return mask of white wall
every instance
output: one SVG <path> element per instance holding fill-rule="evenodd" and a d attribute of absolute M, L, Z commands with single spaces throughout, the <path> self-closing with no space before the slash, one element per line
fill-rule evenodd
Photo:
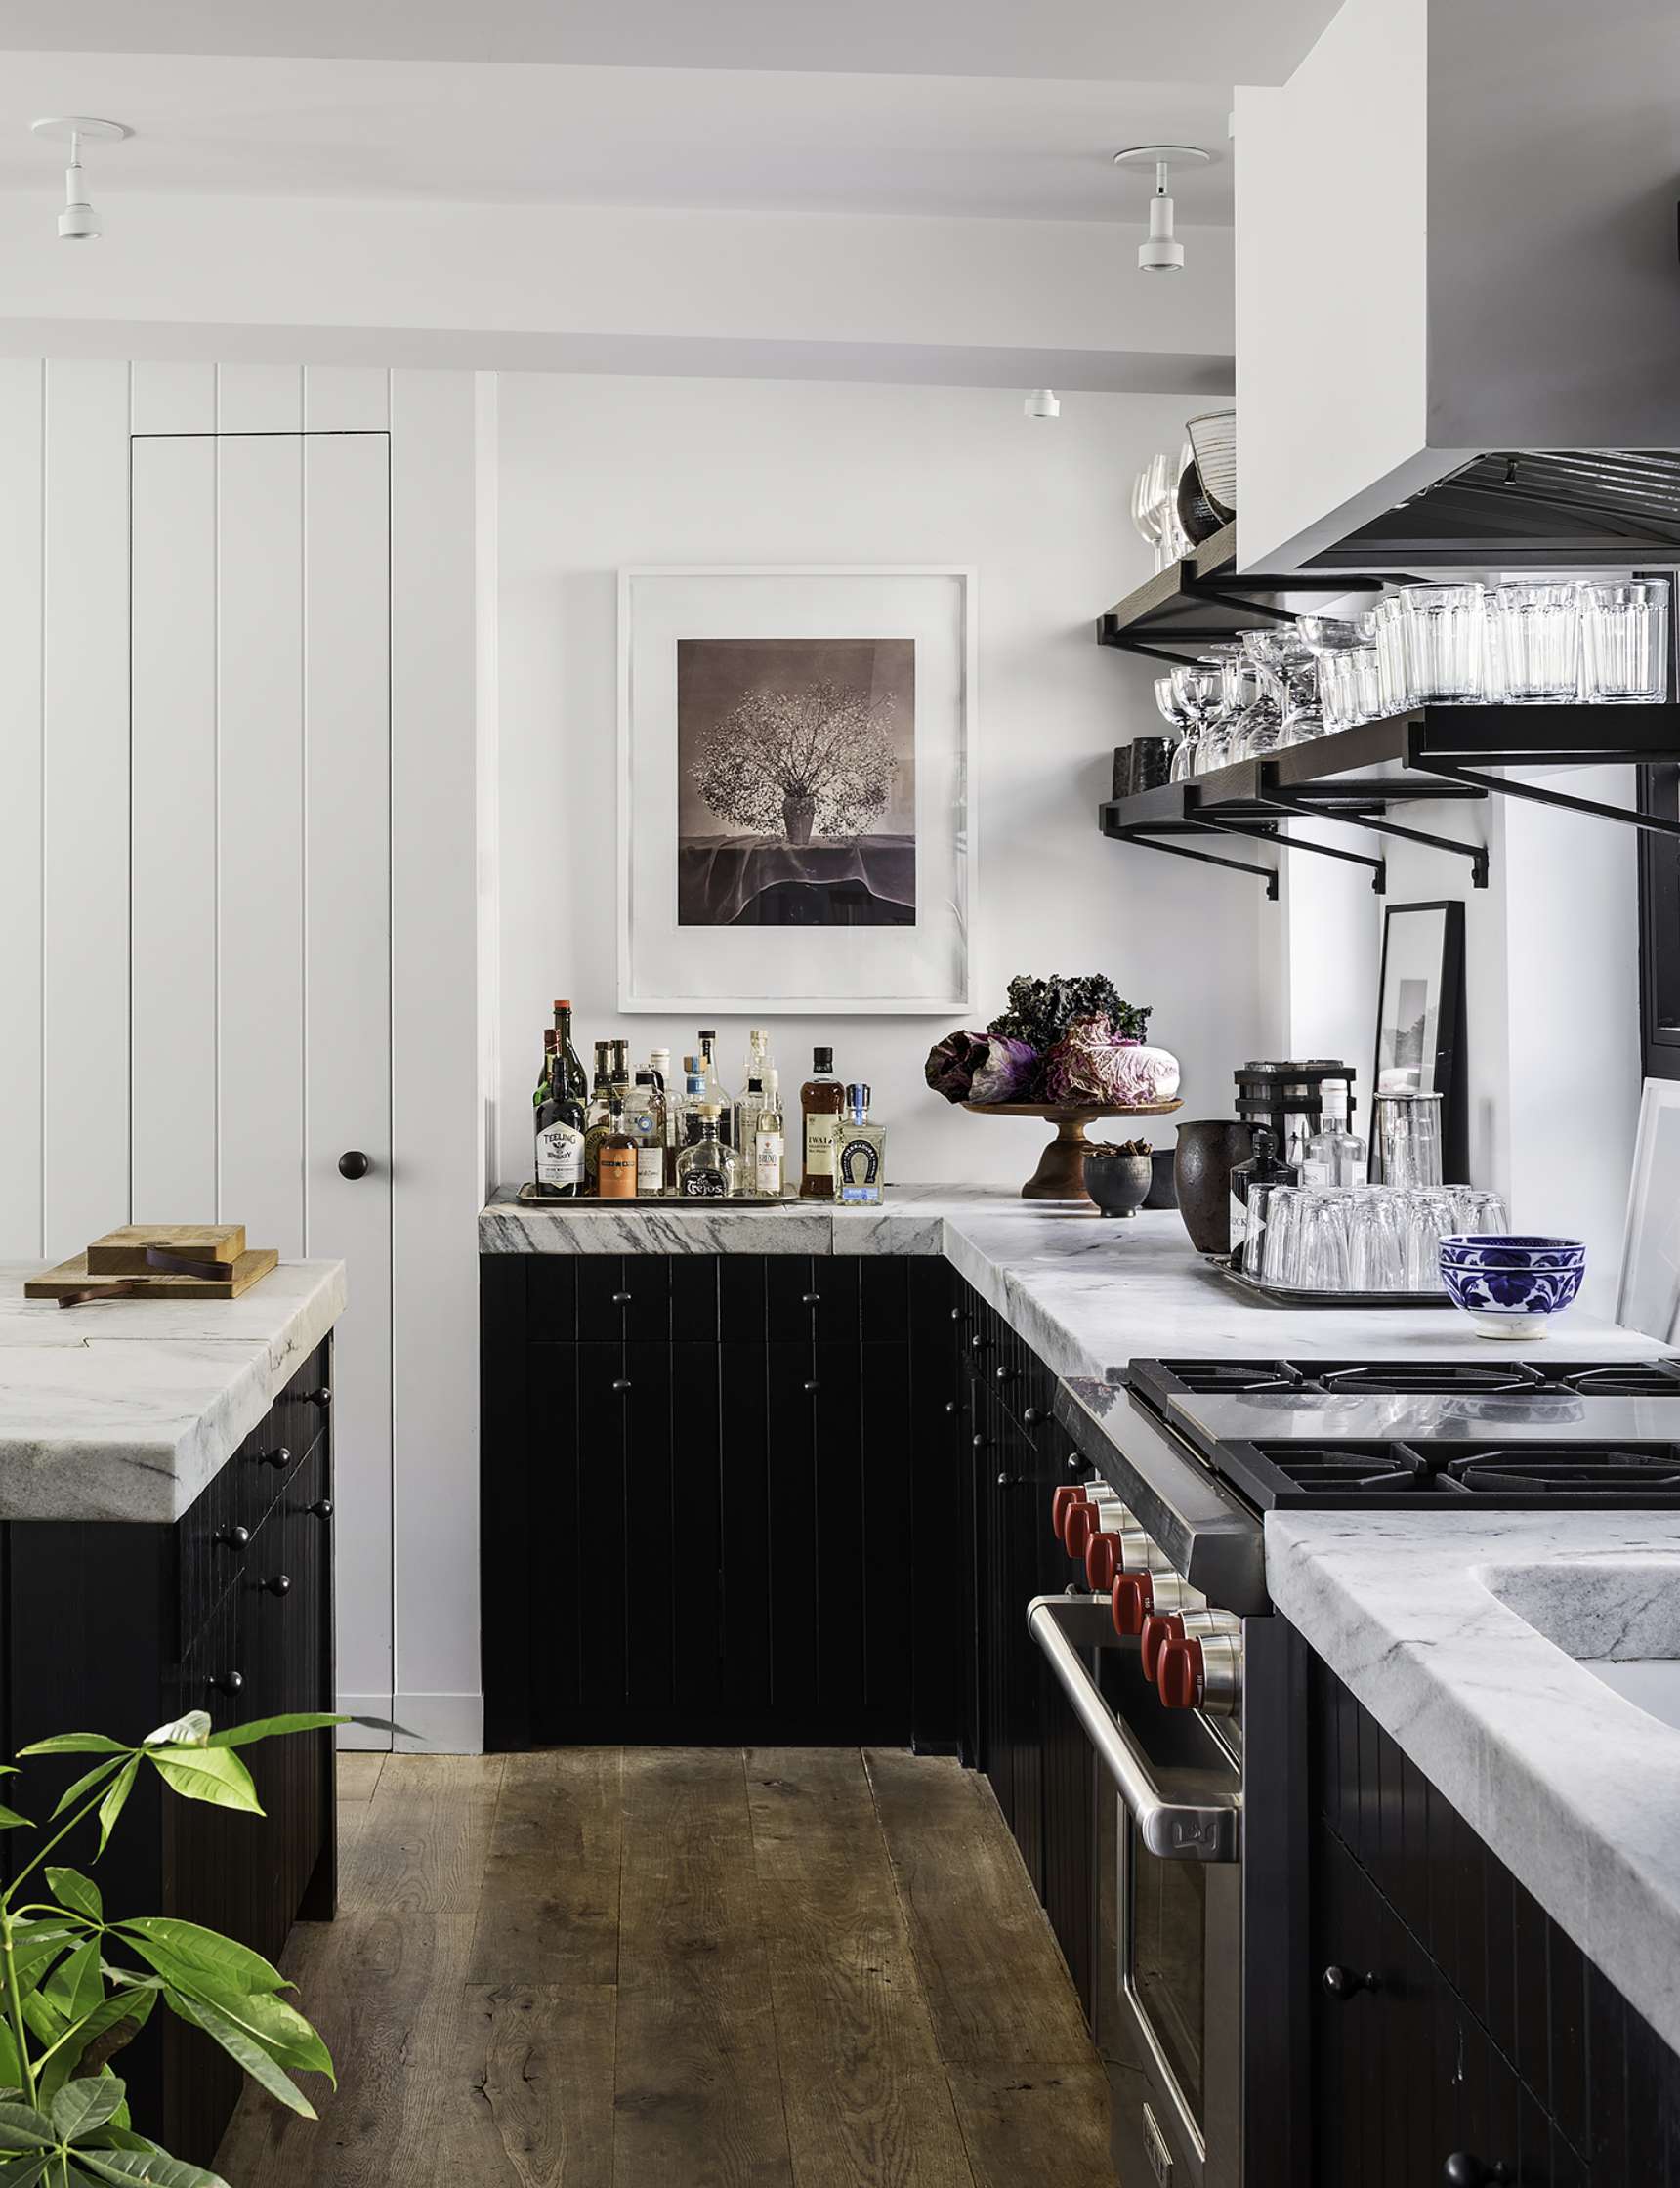
<path fill-rule="evenodd" d="M 623 1030 L 639 1055 L 655 1042 L 691 1050 L 698 1020 L 618 1019 L 614 955 L 615 570 L 628 563 L 962 563 L 979 565 L 978 870 L 972 880 L 975 1025 L 1001 1009 L 1011 974 L 1107 971 L 1133 1001 L 1155 1005 L 1152 1031 L 1183 1058 L 1188 1115 L 1229 1114 L 1233 1067 L 1256 1051 L 1258 954 L 1278 929 L 1257 882 L 1103 840 L 1095 823 L 1116 742 L 1155 729 L 1149 664 L 1096 646 L 1093 618 L 1149 571 L 1125 508 L 1131 473 L 1154 448 L 1178 446 L 1185 403 L 1167 398 L 1071 397 L 1056 425 L 1026 421 L 1017 395 L 953 389 L 510 375 L 499 387 L 501 1177 L 528 1175 L 529 1094 L 554 995 L 572 996 L 583 1042 Z M 804 1077 L 814 1040 L 833 1041 L 839 1071 L 873 1085 L 894 1178 L 1021 1183 L 1046 1137 L 1038 1123 L 972 1118 L 926 1090 L 922 1061 L 949 1019 L 769 1019 L 784 1086 Z M 725 1079 L 739 1079 L 746 1023 L 720 1024 Z"/>

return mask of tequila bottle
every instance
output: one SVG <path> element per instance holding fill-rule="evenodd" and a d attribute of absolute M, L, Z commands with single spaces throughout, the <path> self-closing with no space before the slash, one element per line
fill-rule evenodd
<path fill-rule="evenodd" d="M 698 1036 L 700 1065 L 705 1084 L 704 1099 L 718 1108 L 719 1136 L 728 1144 L 734 1145 L 735 1119 L 735 1104 L 723 1085 L 717 1070 L 715 1052 L 717 1038 L 715 1030 L 701 1030 Z"/>
<path fill-rule="evenodd" d="M 678 1192 L 682 1198 L 726 1199 L 738 1192 L 739 1166 L 735 1151 L 725 1143 L 720 1136 L 722 1114 L 719 1105 L 707 1099 L 695 1104 L 693 1136 L 679 1156 L 677 1164 Z"/>
<path fill-rule="evenodd" d="M 636 1082 L 625 1115 L 626 1127 L 636 1145 L 637 1197 L 657 1197 L 665 1191 L 666 1145 L 665 1100 L 651 1069 L 637 1072 Z"/>
<path fill-rule="evenodd" d="M 884 1128 L 867 1117 L 871 1089 L 864 1083 L 852 1083 L 845 1089 L 845 1102 L 835 1153 L 835 1198 L 843 1204 L 879 1204 L 883 1197 L 884 1169 Z"/>

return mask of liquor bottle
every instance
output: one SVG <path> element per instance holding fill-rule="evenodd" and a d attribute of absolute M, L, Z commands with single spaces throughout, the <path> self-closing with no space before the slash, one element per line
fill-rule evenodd
<path fill-rule="evenodd" d="M 576 1093 L 567 1083 L 557 1032 L 552 1028 L 545 1033 L 552 1068 L 535 1115 L 535 1179 L 545 1197 L 573 1198 L 583 1190 L 586 1109 Z"/>
<path fill-rule="evenodd" d="M 785 1138 L 777 1073 L 773 1066 L 749 1141 L 753 1151 L 753 1174 L 756 1192 L 767 1197 L 780 1197 L 785 1189 Z"/>
<path fill-rule="evenodd" d="M 658 1090 L 663 1096 L 670 1093 L 670 1050 L 665 1047 L 657 1047 L 650 1050 L 649 1069 L 652 1073 Z"/>
<path fill-rule="evenodd" d="M 765 1029 L 749 1030 L 749 1043 L 743 1078 L 747 1091 L 735 1105 L 734 1144 L 749 1166 L 753 1159 L 753 1141 L 757 1113 L 750 1099 L 753 1082 L 757 1081 L 760 1103 L 764 1090 L 768 1087 L 773 1067 L 769 1051 L 770 1034 Z"/>
<path fill-rule="evenodd" d="M 666 1158 L 665 1134 L 665 1101 L 652 1069 L 638 1071 L 630 1102 L 625 1113 L 626 1127 L 637 1147 L 637 1197 L 655 1197 L 664 1193 Z"/>
<path fill-rule="evenodd" d="M 626 1127 L 623 1099 L 615 1089 L 610 1092 L 608 1123 L 598 1142 L 599 1193 L 602 1199 L 635 1198 L 637 1194 L 638 1170 L 637 1143 Z"/>
<path fill-rule="evenodd" d="M 1255 1273 L 1260 1267 L 1262 1221 L 1250 1217 L 1250 1191 L 1255 1185 L 1294 1185 L 1302 1181 L 1300 1171 L 1277 1157 L 1273 1132 L 1262 1128 L 1255 1130 L 1253 1158 L 1233 1168 L 1230 1177 L 1230 1258 L 1232 1268 Z"/>
<path fill-rule="evenodd" d="M 629 1061 L 629 1042 L 623 1038 L 610 1041 L 609 1085 L 620 1093 L 621 1099 L 627 1099 L 632 1082 Z"/>
<path fill-rule="evenodd" d="M 734 1144 L 735 1118 L 735 1104 L 723 1085 L 717 1070 L 715 1057 L 716 1030 L 701 1030 L 698 1036 L 700 1064 L 705 1082 L 705 1100 L 718 1106 L 719 1114 L 719 1136 L 728 1144 Z"/>
<path fill-rule="evenodd" d="M 1301 1182 L 1311 1186 L 1348 1187 L 1365 1184 L 1367 1173 L 1367 1148 L 1365 1140 L 1351 1132 L 1348 1121 L 1349 1090 L 1346 1080 L 1326 1079 L 1321 1084 L 1322 1110 L 1320 1130 L 1309 1139 Z"/>
<path fill-rule="evenodd" d="M 834 1156 L 844 1099 L 843 1087 L 833 1074 L 833 1049 L 819 1046 L 813 1050 L 813 1076 L 801 1087 L 802 1138 L 802 1198 L 831 1200 L 835 1198 Z"/>
<path fill-rule="evenodd" d="M 611 1083 L 611 1042 L 598 1040 L 594 1045 L 594 1081 L 587 1109 L 585 1147 L 585 1192 L 591 1196 L 599 1191 L 599 1144 L 610 1121 Z"/>
<path fill-rule="evenodd" d="M 539 1108 L 548 1099 L 552 1074 L 554 1070 L 557 1036 L 554 1029 L 545 1029 L 543 1058 L 532 1098 L 534 1108 Z"/>
<path fill-rule="evenodd" d="M 556 1045 L 567 1088 L 580 1104 L 587 1106 L 589 1082 L 573 1045 L 572 1034 L 572 1012 L 570 1002 L 561 998 L 554 1002 Z"/>
<path fill-rule="evenodd" d="M 837 1200 L 845 1204 L 879 1204 L 883 1198 L 884 1172 L 884 1127 L 868 1119 L 869 1085 L 854 1082 L 845 1089 L 846 1108 L 842 1116 L 835 1156 Z"/>
<path fill-rule="evenodd" d="M 724 1199 L 736 1194 L 739 1184 L 739 1165 L 735 1151 L 723 1141 L 719 1130 L 724 1118 L 719 1105 L 709 1100 L 699 1100 L 694 1108 L 694 1136 L 678 1157 L 678 1194 L 684 1198 Z"/>

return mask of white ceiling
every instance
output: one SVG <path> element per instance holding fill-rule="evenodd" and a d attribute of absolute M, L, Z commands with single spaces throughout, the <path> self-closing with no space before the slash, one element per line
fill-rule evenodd
<path fill-rule="evenodd" d="M 19 49 L 552 63 L 694 68 L 1043 77 L 1074 82 L 1278 82 L 1287 75 L 1336 9 L 1339 0 L 0 0 L 0 49 Z"/>
<path fill-rule="evenodd" d="M 1144 139 L 1201 144 L 1216 163 L 1173 178 L 1182 220 L 1230 221 L 1229 86 L 526 64 L 19 54 L 0 70 L 0 188 L 56 189 L 63 151 L 29 136 L 35 115 L 72 111 L 116 117 L 137 131 L 121 147 L 89 147 L 90 170 L 113 193 L 130 189 L 336 197 L 391 197 L 1141 222 L 1151 177 L 1113 169 L 1113 150 Z"/>

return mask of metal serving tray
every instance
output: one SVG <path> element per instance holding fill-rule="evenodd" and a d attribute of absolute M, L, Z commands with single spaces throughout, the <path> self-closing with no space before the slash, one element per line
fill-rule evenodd
<path fill-rule="evenodd" d="M 1209 1264 L 1228 1283 L 1244 1294 L 1252 1304 L 1270 1308 L 1376 1309 L 1452 1308 L 1453 1302 L 1444 1290 L 1421 1292 L 1398 1292 L 1341 1291 L 1278 1287 L 1265 1284 L 1215 1256 Z"/>
<path fill-rule="evenodd" d="M 616 1197 L 605 1197 L 598 1195 L 556 1196 L 540 1192 L 532 1183 L 521 1185 L 516 1198 L 522 1205 L 562 1210 L 580 1208 L 604 1208 L 621 1211 L 639 1206 L 655 1206 L 664 1211 L 715 1212 L 720 1208 L 766 1207 L 800 1204 L 816 1208 L 840 1204 L 813 1199 L 803 1202 L 797 1191 L 777 1196 L 735 1195 L 721 1199 L 671 1195 Z"/>

